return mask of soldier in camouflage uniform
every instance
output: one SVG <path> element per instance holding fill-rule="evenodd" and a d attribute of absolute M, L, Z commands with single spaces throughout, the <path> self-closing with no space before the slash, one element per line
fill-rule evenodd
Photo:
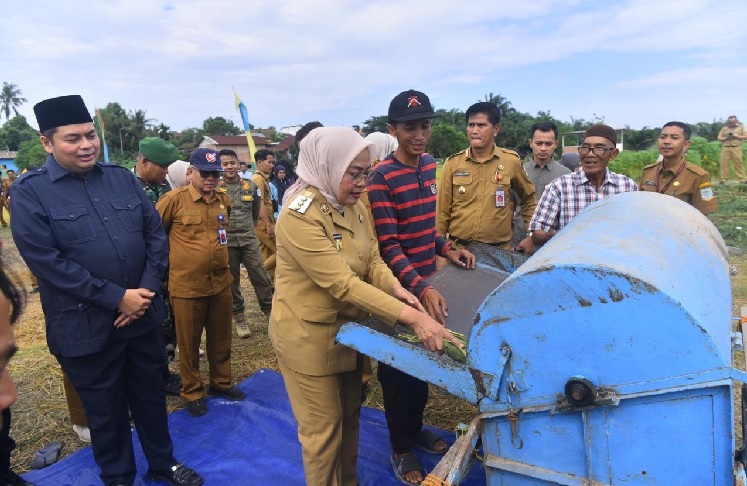
<path fill-rule="evenodd" d="M 155 204 L 161 196 L 172 189 L 170 184 L 166 179 L 167 169 L 169 165 L 179 158 L 179 152 L 175 146 L 157 137 L 146 137 L 140 142 L 137 162 L 133 172 L 150 201 Z M 162 325 L 162 329 L 165 346 L 167 362 L 173 360 L 175 355 L 176 341 L 175 321 L 169 301 L 168 286 L 168 272 L 161 284 L 160 295 L 163 301 L 166 316 Z M 170 373 L 167 366 L 164 376 L 164 383 L 167 394 L 178 396 L 181 388 L 181 380 L 179 375 L 175 373 Z"/>
<path fill-rule="evenodd" d="M 244 299 L 240 287 L 240 265 L 243 264 L 247 271 L 248 277 L 255 290 L 258 304 L 263 313 L 268 317 L 271 311 L 273 295 L 273 285 L 270 277 L 264 268 L 262 256 L 255 233 L 255 225 L 258 221 L 260 209 L 260 200 L 259 189 L 253 181 L 241 179 L 237 171 L 239 164 L 236 153 L 228 148 L 219 152 L 223 169 L 223 176 L 218 190 L 227 194 L 231 199 L 230 223 L 227 229 L 229 265 L 233 280 L 232 286 L 233 302 L 233 319 L 239 338 L 246 338 L 252 335 L 245 317 Z"/>

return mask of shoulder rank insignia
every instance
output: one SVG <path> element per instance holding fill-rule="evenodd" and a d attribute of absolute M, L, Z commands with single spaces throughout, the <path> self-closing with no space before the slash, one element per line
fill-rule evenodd
<path fill-rule="evenodd" d="M 301 214 L 305 214 L 314 198 L 314 194 L 308 191 L 304 191 L 304 192 L 296 196 L 296 198 L 292 201 L 290 205 L 290 209 L 297 212 Z"/>

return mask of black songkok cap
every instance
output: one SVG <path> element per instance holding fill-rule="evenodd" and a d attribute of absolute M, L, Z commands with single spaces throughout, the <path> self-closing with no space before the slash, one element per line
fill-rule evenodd
<path fill-rule="evenodd" d="M 617 134 L 616 130 L 609 126 L 602 124 L 591 125 L 585 132 L 585 137 L 596 136 L 602 137 L 610 140 L 613 144 L 617 144 Z"/>
<path fill-rule="evenodd" d="M 68 95 L 42 101 L 36 104 L 33 109 L 41 132 L 62 126 L 92 122 L 92 119 L 81 96 L 79 95 Z"/>

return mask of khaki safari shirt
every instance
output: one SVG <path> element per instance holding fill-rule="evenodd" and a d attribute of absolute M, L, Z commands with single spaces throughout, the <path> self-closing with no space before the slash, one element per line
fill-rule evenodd
<path fill-rule="evenodd" d="M 231 224 L 227 227 L 228 247 L 238 247 L 248 245 L 250 240 L 255 239 L 254 228 L 259 215 L 260 198 L 258 188 L 254 182 L 246 179 L 240 179 L 236 182 L 229 182 L 221 179 L 219 191 L 226 193 L 231 198 Z"/>
<path fill-rule="evenodd" d="M 711 183 L 711 178 L 707 171 L 696 165 L 683 161 L 686 165 L 681 171 L 679 165 L 673 170 L 663 169 L 661 161 L 644 167 L 639 190 L 650 192 L 657 192 L 657 176 L 658 178 L 658 192 L 671 195 L 691 205 L 706 215 L 718 210 L 718 204 Z"/>
<path fill-rule="evenodd" d="M 739 123 L 737 127 L 733 128 L 727 125 L 722 128 L 719 133 L 718 138 L 726 137 L 728 133 L 732 133 L 736 135 L 743 136 L 747 133 L 746 132 L 743 124 Z M 742 140 L 734 138 L 728 138 L 722 142 L 722 147 L 742 147 Z"/>
<path fill-rule="evenodd" d="M 225 220 L 223 227 L 227 228 L 231 206 L 230 198 L 227 194 L 217 191 L 213 200 L 209 202 L 190 184 L 162 195 L 156 206 L 169 239 L 169 289 L 171 297 L 192 298 L 215 295 L 231 284 L 232 278 L 229 270 L 227 245 L 221 245 L 218 238 L 219 221 L 218 216 L 222 214 Z"/>
<path fill-rule="evenodd" d="M 404 303 L 389 295 L 397 280 L 380 256 L 377 241 L 369 223 L 367 210 L 362 203 L 346 207 L 343 214 L 334 209 L 316 188 L 309 187 L 283 207 L 276 231 L 277 257 L 275 291 L 269 327 L 269 333 L 279 360 L 286 366 L 300 373 L 315 376 L 323 376 L 357 369 L 357 351 L 334 342 L 341 325 L 350 321 L 360 321 L 372 314 L 393 326 L 403 309 Z"/>
<path fill-rule="evenodd" d="M 258 171 L 253 174 L 251 181 L 252 180 L 258 187 L 261 200 L 265 207 L 268 216 L 271 223 L 275 223 L 269 183 L 269 177 Z M 257 223 L 255 229 L 257 234 L 268 235 L 268 229 L 264 221 L 260 218 Z"/>
<path fill-rule="evenodd" d="M 536 206 L 534 186 L 527 177 L 517 153 L 513 151 L 494 146 L 492 158 L 484 163 L 473 159 L 469 148 L 447 158 L 443 166 L 438 192 L 436 229 L 439 234 L 462 240 L 471 240 L 492 244 L 505 244 L 510 242 L 512 235 L 511 225 L 513 217 L 510 208 L 510 189 L 515 190 L 519 197 L 525 223 L 527 227 Z M 498 206 L 496 192 L 502 188 L 503 198 L 503 206 Z"/>

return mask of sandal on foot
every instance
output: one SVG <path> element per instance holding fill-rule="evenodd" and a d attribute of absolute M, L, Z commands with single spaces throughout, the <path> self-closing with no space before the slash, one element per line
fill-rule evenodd
<path fill-rule="evenodd" d="M 425 476 L 424 472 L 417 457 L 414 453 L 410 452 L 402 455 L 395 460 L 395 453 L 391 453 L 390 460 L 395 476 L 400 483 L 411 486 L 421 484 L 421 482 L 416 483 L 410 482 L 405 479 L 405 474 L 414 471 L 420 471 L 424 478 Z"/>
<path fill-rule="evenodd" d="M 438 455 L 443 455 L 449 448 L 449 447 L 438 434 L 426 429 L 422 429 L 415 442 L 414 447 L 423 451 L 429 454 Z M 435 445 L 439 440 L 444 442 L 445 446 L 444 449 L 440 450 L 434 448 Z"/>

